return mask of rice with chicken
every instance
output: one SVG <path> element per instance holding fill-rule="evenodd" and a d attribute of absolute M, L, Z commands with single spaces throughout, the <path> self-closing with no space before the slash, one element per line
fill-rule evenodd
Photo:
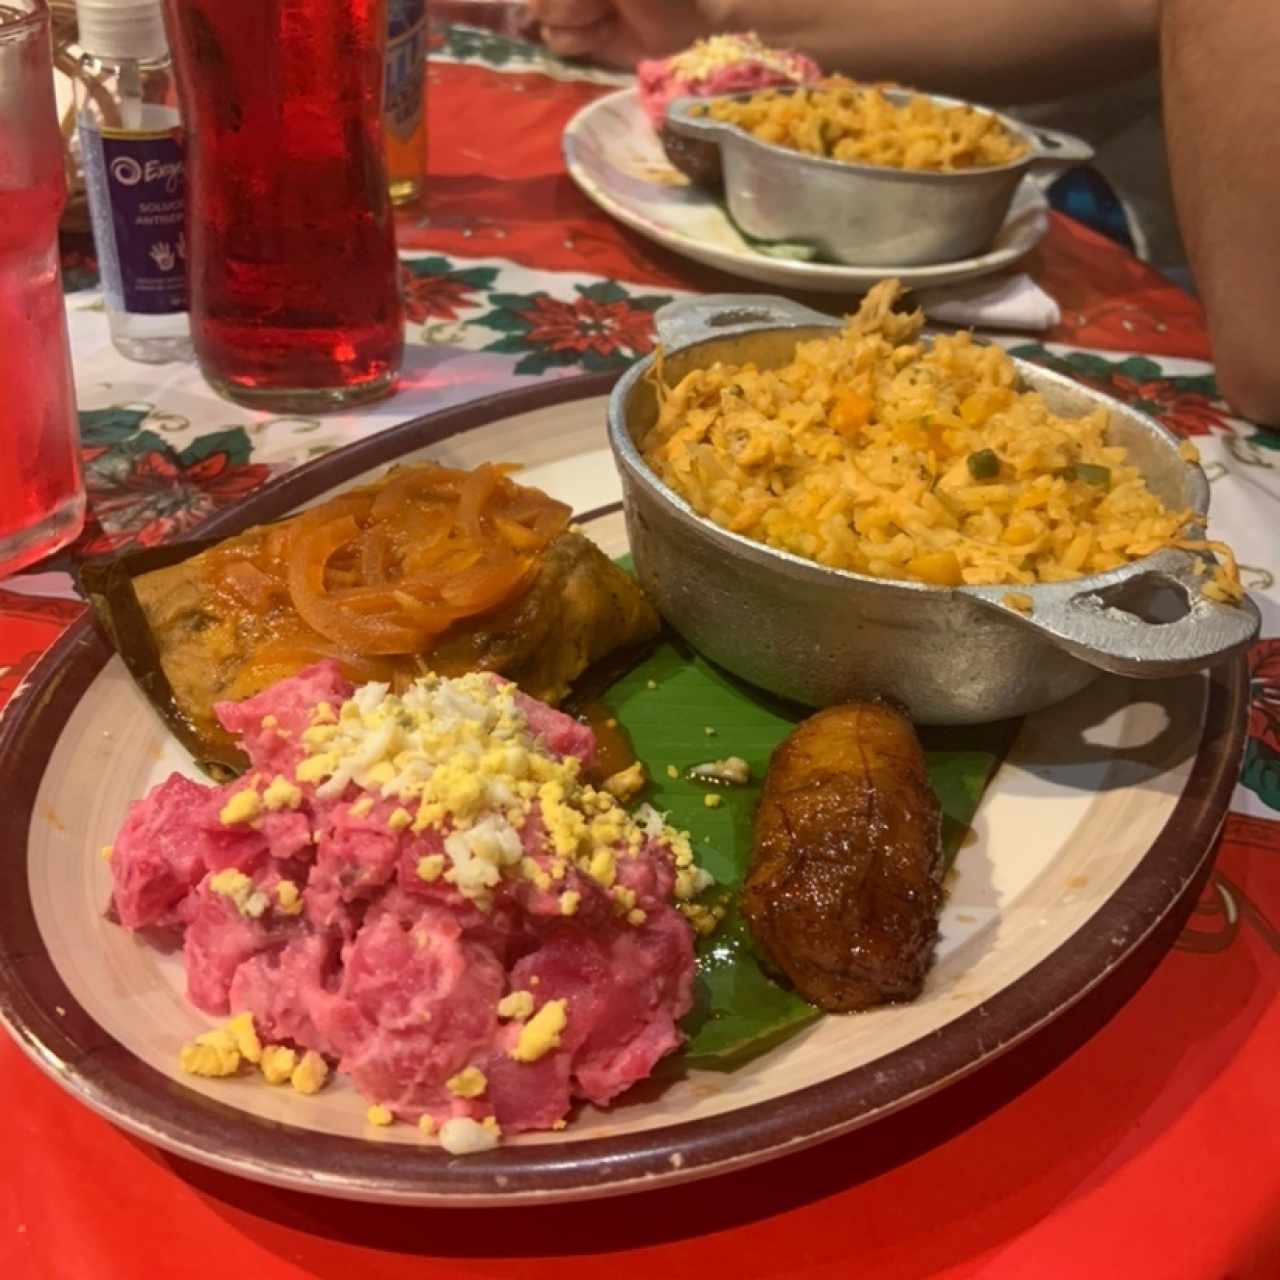
<path fill-rule="evenodd" d="M 661 360 L 654 366 L 660 407 L 657 422 L 641 445 L 653 470 L 700 513 L 728 530 L 834 568 L 943 586 L 1053 582 L 1115 568 L 1172 544 L 1194 546 L 1183 538 L 1195 513 L 1165 508 L 1121 447 L 1107 443 L 1108 414 L 1102 406 L 1079 418 L 1059 418 L 1036 392 L 1022 390 L 1012 358 L 996 346 L 980 345 L 965 331 L 922 342 L 923 313 L 902 314 L 892 309 L 902 290 L 897 280 L 878 284 L 839 333 L 799 343 L 790 362 L 773 369 L 720 363 L 690 372 L 673 387 L 664 384 Z M 1231 552 L 1212 544 L 1225 558 L 1206 582 L 1205 593 L 1221 600 L 1241 594 Z"/>

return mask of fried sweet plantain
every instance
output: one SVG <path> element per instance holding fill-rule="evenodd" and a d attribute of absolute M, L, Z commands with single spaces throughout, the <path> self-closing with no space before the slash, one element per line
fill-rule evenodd
<path fill-rule="evenodd" d="M 830 1012 L 854 1012 L 880 1003 L 911 1000 L 919 993 L 934 950 L 942 891 L 941 809 L 928 781 L 923 753 L 910 722 L 896 710 L 877 702 L 831 707 L 802 722 L 772 755 L 756 819 L 752 860 L 741 907 L 765 960 L 783 972 L 807 1000 Z"/>

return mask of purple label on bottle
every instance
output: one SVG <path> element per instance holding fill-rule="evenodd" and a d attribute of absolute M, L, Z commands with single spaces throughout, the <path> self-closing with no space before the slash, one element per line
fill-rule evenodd
<path fill-rule="evenodd" d="M 82 152 L 96 246 L 106 302 L 115 309 L 136 314 L 168 314 L 186 311 L 185 180 L 183 152 L 174 130 L 130 134 L 100 130 L 81 123 Z"/>

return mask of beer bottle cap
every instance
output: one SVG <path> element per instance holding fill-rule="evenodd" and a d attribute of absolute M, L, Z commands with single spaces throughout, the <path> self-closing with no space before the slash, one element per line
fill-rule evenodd
<path fill-rule="evenodd" d="M 128 59 L 153 60 L 164 57 L 168 51 L 160 0 L 76 0 L 78 27 L 78 44 L 89 55 L 110 60 Z"/>

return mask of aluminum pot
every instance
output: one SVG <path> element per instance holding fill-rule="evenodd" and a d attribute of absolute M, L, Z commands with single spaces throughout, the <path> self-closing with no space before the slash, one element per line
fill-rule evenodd
<path fill-rule="evenodd" d="M 608 432 L 622 478 L 630 546 L 640 582 L 669 623 L 707 657 L 761 689 L 816 707 L 874 694 L 892 697 L 920 724 L 980 723 L 1028 713 L 1067 698 L 1105 671 L 1136 677 L 1175 677 L 1216 663 L 1248 647 L 1258 632 L 1260 617 L 1251 600 L 1228 606 L 1204 597 L 1195 554 L 1169 548 L 1117 569 L 1064 582 L 1021 587 L 1034 603 L 1027 616 L 1001 604 L 1009 586 L 943 588 L 832 569 L 730 532 L 703 517 L 656 476 L 641 456 L 640 445 L 657 418 L 650 356 L 627 371 L 610 396 Z M 763 295 L 723 295 L 678 301 L 656 314 L 668 382 L 718 361 L 776 367 L 789 361 L 797 342 L 839 329 L 833 318 L 785 300 Z M 1025 389 L 1038 390 L 1056 414 L 1077 417 L 1101 405 L 1110 413 L 1109 440 L 1125 447 L 1156 495 L 1169 506 L 1207 514 L 1210 489 L 1201 468 L 1182 459 L 1176 438 L 1148 416 L 1056 373 L 1015 359 Z"/>
<path fill-rule="evenodd" d="M 1094 150 L 1073 135 L 1025 125 L 993 111 L 1004 127 L 1030 148 L 1021 158 L 1006 165 L 946 173 L 898 169 L 832 160 L 761 141 L 740 128 L 697 113 L 713 98 L 683 97 L 669 105 L 663 135 L 688 146 L 703 173 L 716 167 L 711 151 L 718 148 L 727 208 L 740 229 L 755 240 L 809 244 L 824 259 L 855 266 L 912 266 L 949 262 L 974 256 L 989 250 L 1005 219 L 1018 184 L 1029 173 L 1047 182 L 1069 167 L 1089 162 Z M 970 106 L 959 99 L 924 94 L 940 106 Z M 913 96 L 908 90 L 886 90 L 888 99 L 901 104 Z M 749 92 L 721 96 L 738 101 L 753 96 Z"/>

